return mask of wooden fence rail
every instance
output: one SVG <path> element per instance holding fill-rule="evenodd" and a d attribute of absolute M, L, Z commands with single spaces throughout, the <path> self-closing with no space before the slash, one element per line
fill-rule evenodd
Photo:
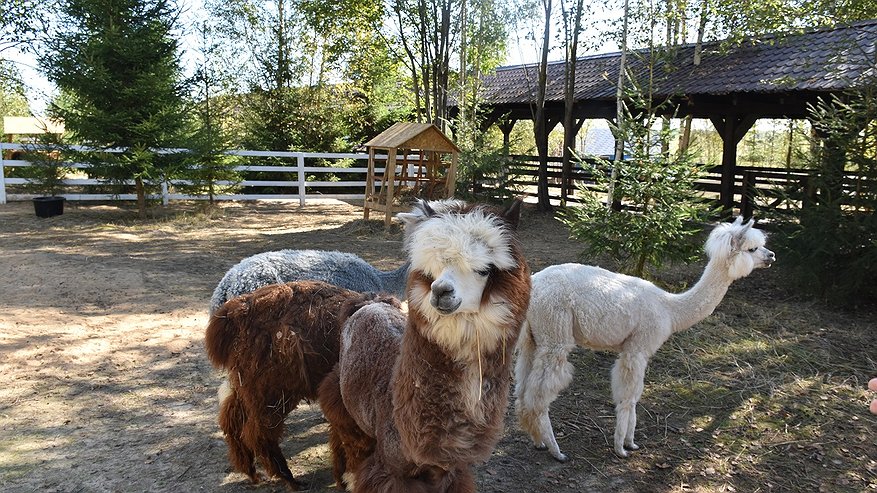
<path fill-rule="evenodd" d="M 283 151 L 232 150 L 228 154 L 248 158 L 277 158 L 281 165 L 244 165 L 234 168 L 241 172 L 276 172 L 281 179 L 246 179 L 236 184 L 248 192 L 217 195 L 217 200 L 297 199 L 302 206 L 307 199 L 326 198 L 362 200 L 366 193 L 367 153 L 315 153 Z M 815 185 L 817 176 L 813 170 L 776 168 L 763 168 L 739 166 L 734 178 L 734 205 L 744 217 L 750 217 L 754 211 L 769 209 L 793 212 L 795 208 L 808 206 L 819 198 Z M 31 166 L 30 162 L 19 159 L 3 159 L 8 151 L 23 151 L 33 148 L 20 144 L 0 143 L 0 205 L 9 200 L 29 200 L 34 194 L 7 193 L 7 186 L 27 185 L 28 179 L 6 176 L 5 170 Z M 538 159 L 532 156 L 511 156 L 506 183 L 526 195 L 535 196 Z M 106 182 L 89 177 L 65 179 L 63 184 L 72 190 L 61 195 L 70 200 L 135 200 L 135 194 L 81 193 L 89 187 L 106 186 Z M 579 165 L 574 167 L 566 187 L 569 192 L 566 198 L 573 203 L 579 202 L 578 186 L 605 193 L 588 170 Z M 718 199 L 721 179 L 719 166 L 707 170 L 706 174 L 695 182 L 695 188 L 708 199 Z M 556 203 L 561 199 L 562 182 L 561 157 L 551 157 L 548 166 L 549 198 Z M 150 197 L 167 204 L 169 200 L 205 199 L 205 196 L 188 195 L 175 191 L 175 185 L 186 184 L 181 179 L 162 183 L 161 193 Z M 874 184 L 853 173 L 845 173 L 842 180 L 844 196 L 853 197 L 863 189 L 874 190 Z M 87 171 L 88 163 L 64 163 L 72 168 Z M 351 176 L 362 175 L 362 180 L 338 180 L 338 176 Z M 184 149 L 167 149 L 159 152 L 166 153 L 188 152 Z M 74 150 L 93 150 L 74 146 Z M 318 159 L 323 165 L 313 165 Z M 386 159 L 378 154 L 375 159 Z M 384 169 L 378 169 L 378 177 Z M 487 182 L 478 185 L 488 187 Z M 285 190 L 296 190 L 287 194 Z M 285 192 L 276 193 L 278 188 Z"/>
<path fill-rule="evenodd" d="M 815 185 L 818 177 L 817 171 L 804 169 L 769 168 L 738 166 L 734 179 L 734 205 L 744 217 L 750 217 L 757 210 L 777 210 L 792 213 L 794 209 L 807 206 L 819 199 Z M 535 191 L 539 162 L 533 156 L 512 156 L 507 183 L 520 189 L 524 195 L 537 196 Z M 573 204 L 582 201 L 577 196 L 579 186 L 600 193 L 606 193 L 596 182 L 592 172 L 577 165 L 570 172 L 570 182 L 566 184 L 567 200 Z M 720 192 L 721 166 L 708 167 L 705 174 L 695 182 L 695 187 L 704 197 L 717 200 Z M 549 199 L 555 202 L 561 201 L 562 179 L 561 157 L 551 157 L 548 162 Z M 846 172 L 841 180 L 844 196 L 855 197 L 862 187 L 863 179 L 858 173 Z M 869 183 L 872 190 L 875 184 Z"/>
<path fill-rule="evenodd" d="M 247 179 L 236 183 L 218 182 L 219 185 L 234 185 L 247 190 L 262 187 L 278 188 L 297 191 L 293 193 L 254 192 L 216 195 L 215 200 L 297 199 L 302 206 L 308 199 L 324 198 L 345 199 L 363 199 L 365 195 L 365 179 L 368 155 L 363 153 L 320 153 L 275 151 L 230 150 L 227 154 L 247 158 L 276 158 L 290 164 L 272 165 L 243 165 L 233 168 L 240 172 L 276 172 L 282 179 L 267 180 Z M 31 166 L 30 162 L 20 159 L 5 159 L 6 151 L 26 151 L 34 147 L 18 144 L 0 143 L 0 205 L 9 200 L 29 200 L 34 194 L 20 193 L 7 193 L 7 185 L 26 185 L 29 181 L 25 178 L 8 177 L 6 170 Z M 171 180 L 161 183 L 161 194 L 150 195 L 150 199 L 160 199 L 166 204 L 171 200 L 204 200 L 207 196 L 186 194 L 175 191 L 175 186 L 189 183 L 184 180 Z M 60 194 L 68 200 L 86 201 L 99 200 L 134 200 L 137 196 L 131 193 L 76 193 L 72 192 Z M 94 178 L 69 178 L 62 181 L 65 186 L 80 189 L 107 187 L 107 182 Z M 66 162 L 65 167 L 86 171 L 91 165 L 84 163 Z M 361 180 L 337 181 L 337 175 L 363 175 Z M 343 162 L 352 166 L 312 165 L 316 159 L 324 163 L 336 163 Z M 186 149 L 166 149 L 158 152 L 165 153 L 183 153 Z M 339 188 L 355 189 L 354 193 L 336 193 Z M 73 150 L 89 151 L 94 149 L 74 145 Z M 120 184 L 133 186 L 133 179 Z M 104 152 L 123 152 L 118 149 L 111 149 Z M 384 168 L 377 168 L 376 172 L 381 175 Z M 385 156 L 376 155 L 377 160 L 385 159 Z"/>

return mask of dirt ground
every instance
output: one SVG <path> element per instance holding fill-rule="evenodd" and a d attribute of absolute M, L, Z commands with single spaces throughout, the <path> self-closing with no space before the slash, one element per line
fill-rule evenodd
<path fill-rule="evenodd" d="M 36 219 L 30 203 L 0 205 L 0 488 L 4 492 L 89 492 L 178 491 L 264 492 L 286 490 L 277 481 L 251 486 L 244 476 L 230 472 L 224 441 L 216 423 L 218 373 L 208 363 L 202 343 L 210 294 L 226 270 L 242 258 L 260 252 L 290 247 L 354 252 L 383 270 L 401 265 L 400 232 L 384 232 L 377 221 L 363 223 L 358 206 L 327 200 L 300 208 L 296 203 L 233 203 L 206 211 L 201 205 L 179 204 L 140 221 L 132 210 L 114 205 L 69 204 L 64 216 Z M 533 447 L 508 414 L 506 433 L 489 462 L 476 468 L 480 492 L 877 491 L 877 425 L 867 410 L 866 380 L 877 373 L 877 314 L 831 312 L 802 300 L 772 268 L 735 283 L 714 315 L 664 345 L 649 367 L 636 437 L 643 448 L 626 461 L 613 456 L 610 444 L 614 420 L 607 382 L 612 355 L 579 350 L 573 354 L 577 379 L 551 409 L 562 449 L 572 458 L 563 465 Z M 316 492 L 332 490 L 331 461 L 326 444 L 326 424 L 316 406 L 302 405 L 287 420 L 287 436 L 282 445 L 294 474 Z M 567 230 L 550 216 L 526 208 L 520 232 L 531 269 L 577 260 L 581 247 L 567 238 Z M 661 280 L 678 289 L 695 281 L 703 264 L 674 268 Z"/>

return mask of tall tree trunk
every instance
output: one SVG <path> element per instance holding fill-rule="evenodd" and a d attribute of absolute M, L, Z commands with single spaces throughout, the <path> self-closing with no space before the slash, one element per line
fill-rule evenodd
<path fill-rule="evenodd" d="M 436 45 L 436 65 L 437 79 L 434 88 L 435 95 L 434 99 L 435 111 L 433 122 L 444 131 L 448 120 L 447 105 L 450 68 L 451 42 L 451 1 L 445 1 L 441 3 L 441 22 Z"/>
<path fill-rule="evenodd" d="M 399 37 L 407 59 L 407 68 L 411 74 L 411 86 L 414 99 L 414 105 L 416 116 L 415 120 L 418 122 L 423 122 L 424 114 L 424 107 L 421 96 L 421 79 L 416 56 L 415 51 L 410 45 L 406 36 L 401 35 L 403 23 L 402 10 L 396 10 L 396 18 L 400 31 Z"/>
<path fill-rule="evenodd" d="M 627 45 L 629 12 L 629 0 L 624 0 L 621 45 L 621 52 L 619 64 L 619 69 L 616 92 L 616 119 L 615 123 L 618 130 L 616 136 L 614 160 L 610 174 L 610 179 L 607 192 L 607 207 L 613 207 L 615 200 L 614 192 L 617 173 L 617 168 L 621 163 L 623 159 L 624 147 L 625 143 L 621 131 L 623 124 L 623 113 L 624 83 L 626 68 Z"/>
<path fill-rule="evenodd" d="M 583 12 L 583 0 L 577 0 L 574 12 L 574 25 L 571 35 L 567 37 L 569 44 L 566 51 L 566 68 L 564 117 L 563 124 L 564 134 L 561 187 L 561 205 L 566 206 L 567 195 L 571 190 L 570 184 L 571 178 L 573 148 L 575 147 L 575 138 L 580 127 L 574 120 L 575 98 L 575 87 L 577 48 Z"/>
<path fill-rule="evenodd" d="M 139 219 L 146 219 L 146 204 L 145 187 L 141 177 L 135 177 L 135 186 L 137 198 L 138 214 Z"/>
<path fill-rule="evenodd" d="M 467 0 L 461 0 L 460 25 L 461 40 L 460 41 L 460 71 L 459 75 L 460 83 L 460 94 L 458 104 L 460 122 L 464 122 L 466 118 L 467 92 L 467 51 Z"/>
<path fill-rule="evenodd" d="M 537 175 L 537 189 L 538 209 L 542 211 L 551 210 L 548 188 L 547 172 L 548 162 L 548 128 L 545 110 L 545 105 L 547 78 L 547 68 L 550 40 L 550 28 L 552 4 L 552 0 L 542 0 L 545 16 L 545 23 L 543 33 L 541 59 L 539 67 L 536 108 L 534 126 L 534 134 L 539 160 L 539 165 Z"/>
<path fill-rule="evenodd" d="M 277 39 L 278 57 L 276 71 L 276 81 L 277 89 L 287 88 L 291 86 L 291 81 L 288 81 L 288 69 L 289 65 L 288 56 L 286 52 L 286 41 L 285 37 L 286 33 L 285 26 L 285 0 L 277 0 L 278 17 L 277 34 Z"/>
<path fill-rule="evenodd" d="M 701 59 L 704 35 L 709 13 L 709 0 L 702 0 L 696 40 L 693 57 L 693 64 L 695 67 L 700 65 Z M 679 150 L 680 155 L 689 149 L 691 138 L 691 133 L 692 117 L 688 114 L 684 119 L 682 131 L 680 135 Z"/>

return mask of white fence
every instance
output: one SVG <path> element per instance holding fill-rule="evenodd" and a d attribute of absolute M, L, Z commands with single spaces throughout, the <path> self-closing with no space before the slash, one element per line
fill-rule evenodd
<path fill-rule="evenodd" d="M 298 192 L 293 194 L 237 194 L 215 195 L 215 200 L 298 199 L 303 206 L 308 198 L 364 199 L 365 193 L 368 154 L 359 153 L 321 153 L 273 151 L 231 150 L 227 154 L 244 157 L 273 157 L 290 160 L 290 165 L 242 165 L 235 168 L 239 172 L 254 171 L 275 172 L 289 174 L 289 180 L 246 180 L 236 183 L 218 182 L 219 185 L 282 187 L 294 187 Z M 26 150 L 33 147 L 19 144 L 0 143 L 0 204 L 17 200 L 29 200 L 34 194 L 7 193 L 6 185 L 23 185 L 29 182 L 24 178 L 6 177 L 5 168 L 31 166 L 30 161 L 5 159 L 6 150 Z M 183 180 L 161 183 L 162 193 L 150 196 L 151 200 L 161 198 L 165 205 L 170 200 L 205 200 L 207 196 L 176 193 L 173 189 L 175 184 L 184 184 Z M 61 193 L 66 199 L 79 201 L 100 200 L 136 200 L 136 194 L 78 193 Z M 359 166 L 354 167 L 314 166 L 305 165 L 308 159 L 319 159 L 331 161 L 354 160 Z M 91 178 L 70 178 L 64 180 L 64 185 L 77 187 L 106 186 L 107 182 Z M 348 174 L 362 174 L 362 181 L 328 181 L 326 174 Z M 362 189 L 356 193 L 331 193 L 339 187 Z M 83 163 L 65 163 L 73 169 L 88 169 L 90 165 Z M 165 153 L 186 152 L 182 149 L 170 149 L 161 151 Z M 383 173 L 383 167 L 375 169 L 375 173 L 379 178 Z M 384 161 L 386 156 L 376 155 L 376 161 Z M 94 150 L 75 146 L 73 150 Z M 133 185 L 135 181 L 131 180 L 122 184 Z M 123 152 L 111 149 L 106 152 Z M 380 185 L 380 180 L 376 178 L 376 185 Z"/>

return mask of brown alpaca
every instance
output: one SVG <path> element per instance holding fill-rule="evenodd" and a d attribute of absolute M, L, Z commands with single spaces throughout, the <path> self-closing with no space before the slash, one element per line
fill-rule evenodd
<path fill-rule="evenodd" d="M 381 303 L 370 303 L 353 314 L 343 327 L 339 365 L 321 386 L 319 400 L 330 423 L 330 443 L 335 461 L 336 481 L 353 486 L 353 492 L 475 492 L 472 465 L 487 459 L 501 436 L 508 399 L 512 353 L 529 303 L 530 272 L 514 234 L 520 210 L 520 201 L 502 213 L 453 201 L 420 203 L 412 213 L 398 215 L 412 232 L 408 246 L 411 267 L 408 284 L 409 312 L 407 317 L 397 308 Z M 340 477 L 346 471 L 355 477 Z"/>
<path fill-rule="evenodd" d="M 228 386 L 220 404 L 219 422 L 229 449 L 229 459 L 234 469 L 248 475 L 254 483 L 260 480 L 253 461 L 258 458 L 268 475 L 281 477 L 294 491 L 301 487 L 290 471 L 279 444 L 284 428 L 285 417 L 304 399 L 316 399 L 318 385 L 338 361 L 340 329 L 348 315 L 365 301 L 374 298 L 375 294 L 362 294 L 318 281 L 301 281 L 267 286 L 228 301 L 213 314 L 206 331 L 205 343 L 208 356 L 213 365 L 228 371 Z"/>

